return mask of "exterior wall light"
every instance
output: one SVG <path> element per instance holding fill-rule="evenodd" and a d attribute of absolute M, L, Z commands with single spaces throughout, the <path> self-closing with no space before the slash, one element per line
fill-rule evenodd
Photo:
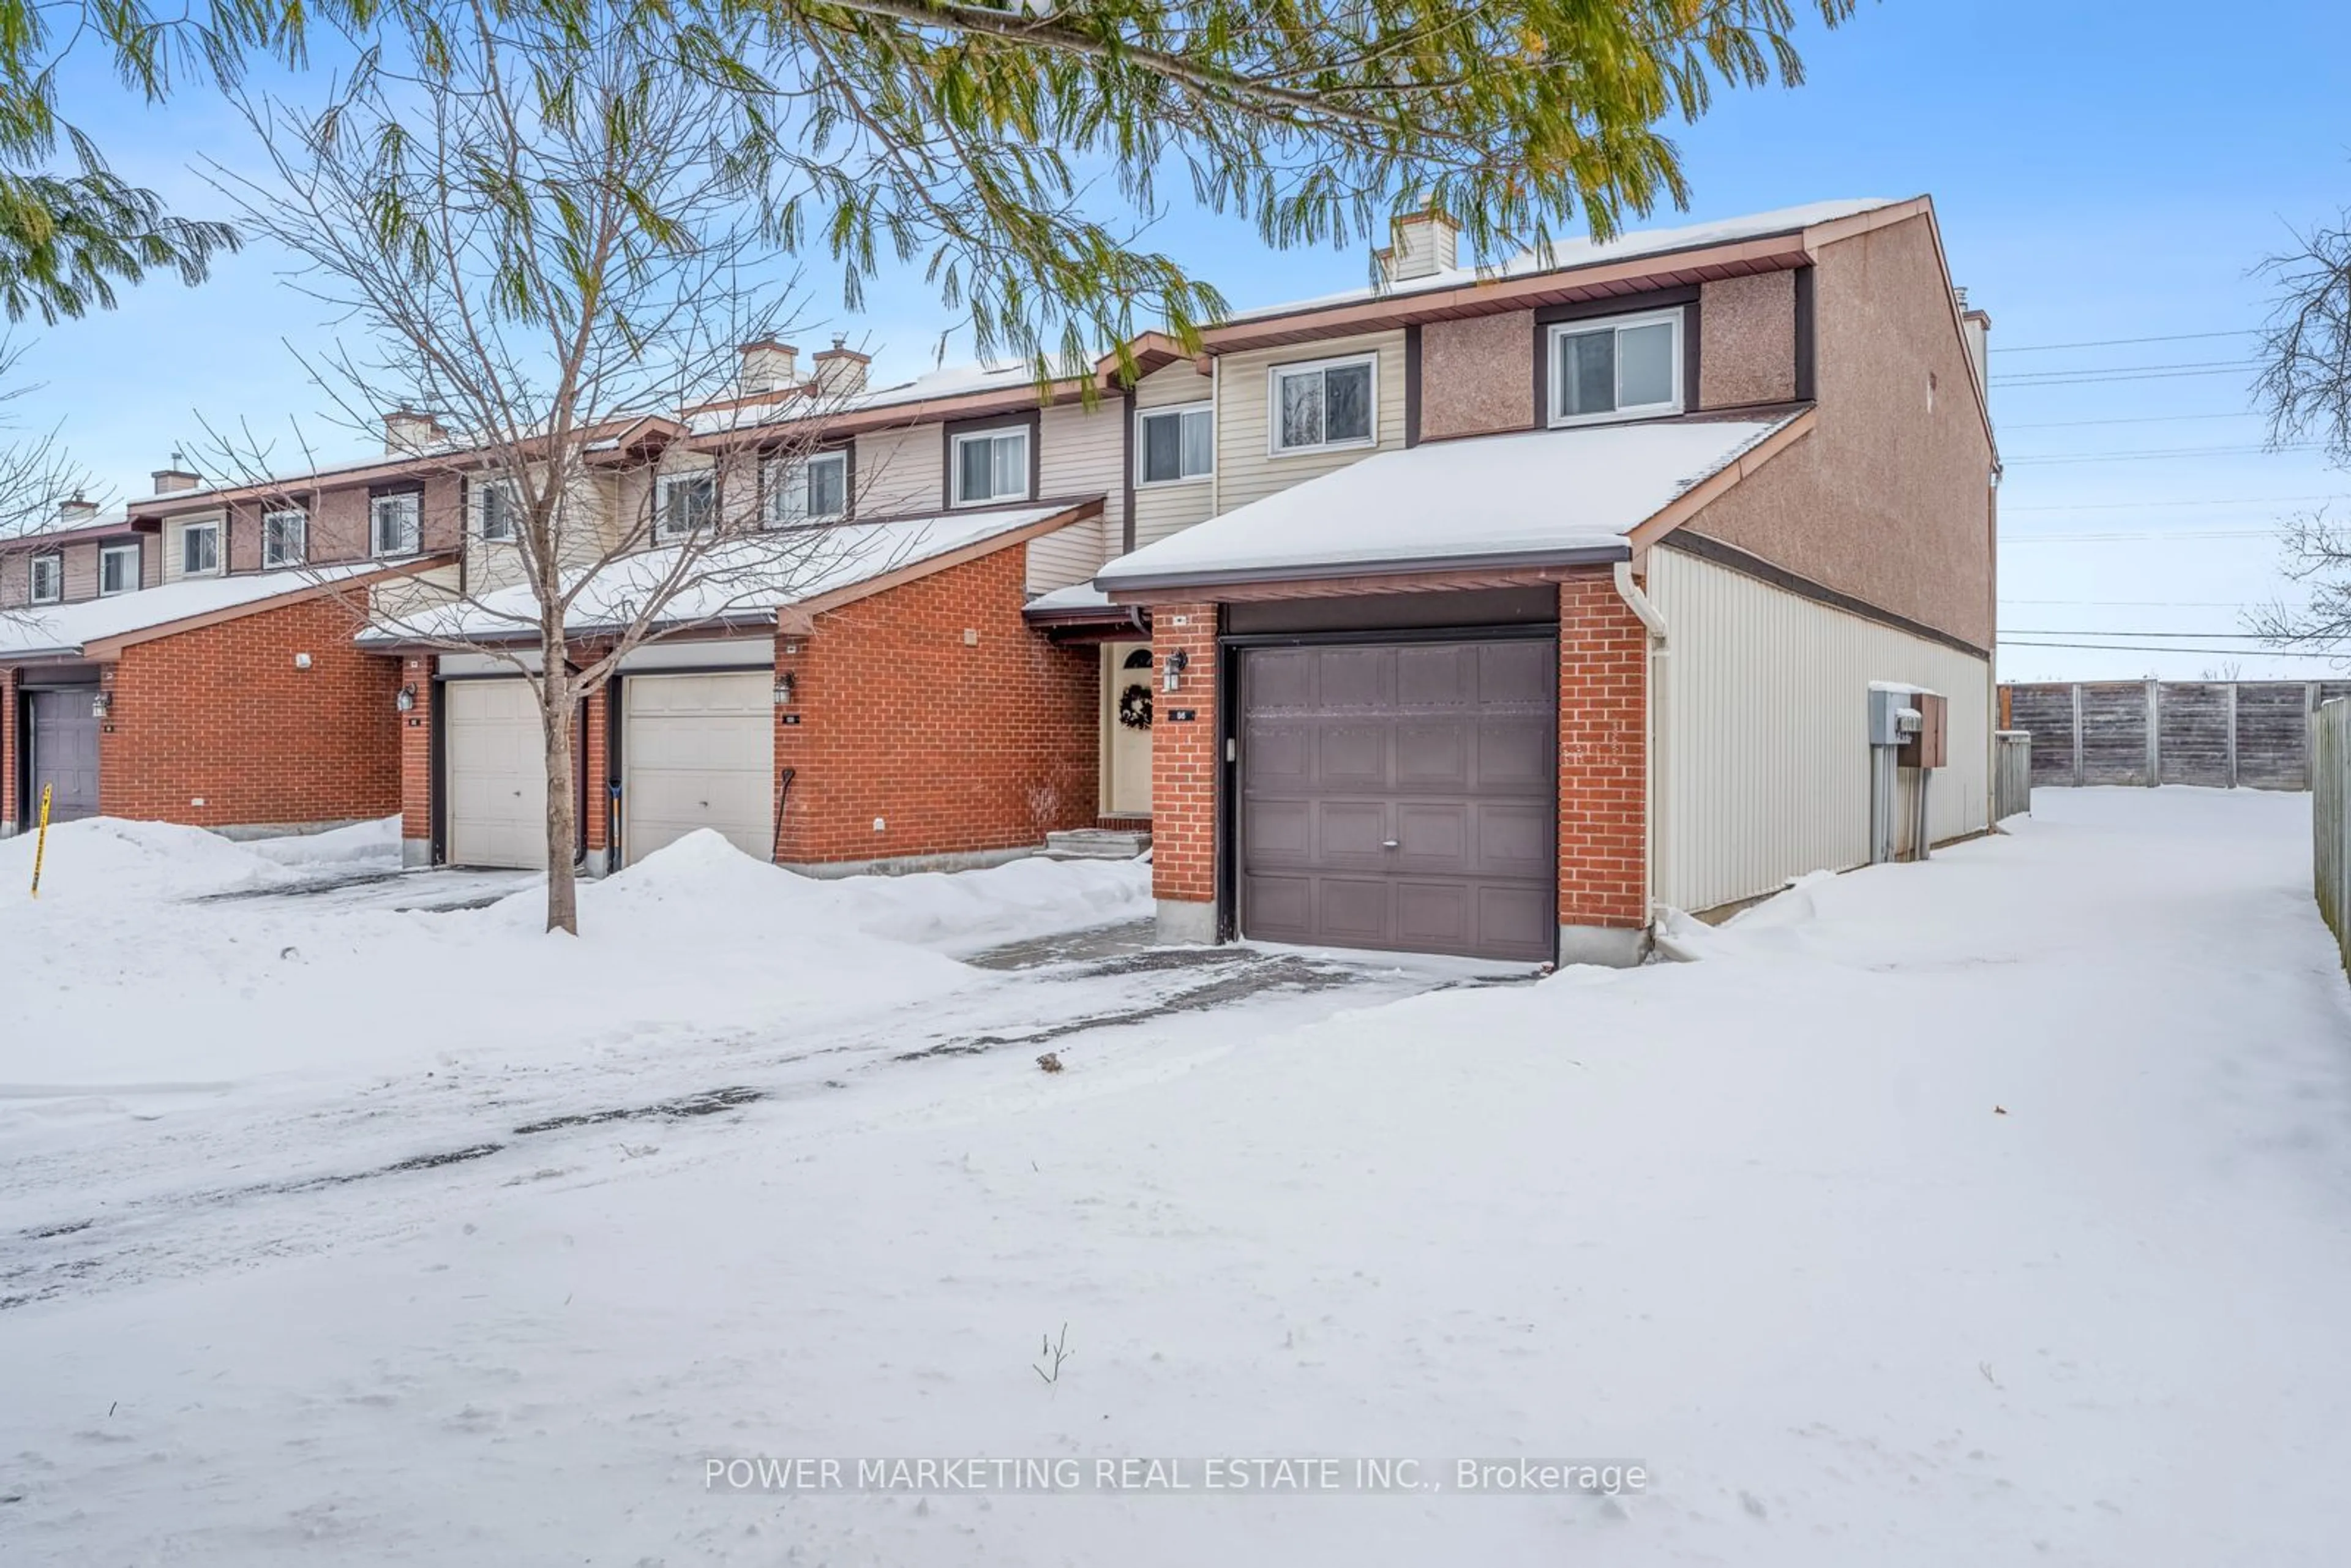
<path fill-rule="evenodd" d="M 94 718 L 103 720 L 110 716 L 111 705 L 111 692 L 101 687 L 93 694 L 91 713 Z"/>
<path fill-rule="evenodd" d="M 414 708 L 416 699 L 414 684 L 404 684 L 396 695 L 394 704 L 396 711 L 402 714 L 407 714 Z"/>
<path fill-rule="evenodd" d="M 796 689 L 796 679 L 793 674 L 787 672 L 778 675 L 775 684 L 773 695 L 775 705 L 779 707 L 790 706 L 794 700 Z"/>
<path fill-rule="evenodd" d="M 1187 653 L 1182 649 L 1176 649 L 1168 653 L 1162 661 L 1164 672 L 1164 690 L 1171 694 L 1179 689 L 1181 673 L 1186 668 L 1188 663 Z"/>

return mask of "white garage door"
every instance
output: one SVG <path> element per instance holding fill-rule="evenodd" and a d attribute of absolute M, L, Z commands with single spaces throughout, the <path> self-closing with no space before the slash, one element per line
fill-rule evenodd
<path fill-rule="evenodd" d="M 517 679 L 453 681 L 444 685 L 448 858 L 455 865 L 545 869 L 546 860 L 544 742 L 537 706 L 528 683 Z"/>
<path fill-rule="evenodd" d="M 775 776 L 771 674 L 762 672 L 631 676 L 625 682 L 622 742 L 624 768 L 622 804 L 627 857 L 632 863 L 698 829 L 714 829 L 747 853 L 765 861 L 772 856 L 772 799 Z"/>

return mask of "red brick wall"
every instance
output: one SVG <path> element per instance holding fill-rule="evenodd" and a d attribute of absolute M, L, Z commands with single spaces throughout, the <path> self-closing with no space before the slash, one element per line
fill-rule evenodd
<path fill-rule="evenodd" d="M 1645 883 L 1646 640 L 1645 630 L 1615 591 L 1605 570 L 1574 578 L 1561 584 L 1559 751 L 1559 918 L 1562 925 L 1638 929 L 1647 924 Z"/>
<path fill-rule="evenodd" d="M 294 823 L 386 816 L 401 809 L 400 735 L 392 703 L 399 684 L 397 661 L 354 648 L 355 611 L 334 596 L 320 596 L 129 647 L 103 678 L 113 702 L 100 736 L 100 805 L 107 815 L 211 826 Z M 295 668 L 296 653 L 310 654 L 310 669 Z"/>
<path fill-rule="evenodd" d="M 19 805 L 16 800 L 18 774 L 16 723 L 18 706 L 15 670 L 0 668 L 0 827 L 13 827 L 19 821 Z"/>
<path fill-rule="evenodd" d="M 1169 654 L 1181 649 L 1188 661 L 1178 694 L 1154 693 L 1159 716 L 1153 726 L 1153 837 L 1154 894 L 1159 900 L 1211 903 L 1216 895 L 1215 828 L 1217 720 L 1216 702 L 1217 607 L 1212 603 L 1181 603 L 1153 606 L 1155 671 L 1165 671 Z M 1196 710 L 1198 719 L 1186 725 L 1166 721 L 1166 709 L 1179 706 Z"/>
<path fill-rule="evenodd" d="M 1056 647 L 1023 623 L 1026 549 L 1016 545 L 899 586 L 820 617 L 812 633 L 778 636 L 777 670 L 796 681 L 795 701 L 777 713 L 777 765 L 796 769 L 779 838 L 779 861 L 800 863 L 956 852 L 1033 845 L 1049 831 L 1092 825 L 1098 800 L 1098 656 L 1092 648 Z"/>
<path fill-rule="evenodd" d="M 431 817 L 432 765 L 431 747 L 434 661 L 430 655 L 411 655 L 401 660 L 393 690 L 394 697 L 402 685 L 413 688 L 414 706 L 405 716 L 397 716 L 399 787 L 403 840 L 429 842 L 432 836 Z"/>
<path fill-rule="evenodd" d="M 609 683 L 586 700 L 581 741 L 583 754 L 582 777 L 584 844 L 590 852 L 607 848 L 611 809 L 609 757 L 611 705 L 618 695 L 618 682 Z"/>

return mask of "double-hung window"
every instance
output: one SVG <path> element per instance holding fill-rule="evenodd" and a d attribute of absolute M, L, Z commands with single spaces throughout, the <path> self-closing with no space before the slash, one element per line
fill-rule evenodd
<path fill-rule="evenodd" d="M 849 515 L 848 479 L 848 455 L 844 450 L 814 454 L 799 460 L 778 460 L 769 464 L 768 480 L 768 521 L 774 526 L 794 526 L 842 520 Z"/>
<path fill-rule="evenodd" d="M 714 473 L 665 476 L 655 482 L 655 538 L 661 539 L 677 538 L 711 527 L 716 519 L 716 479 Z"/>
<path fill-rule="evenodd" d="M 1025 499 L 1029 496 L 1029 434 L 1026 426 L 955 435 L 952 451 L 953 502 L 958 506 Z"/>
<path fill-rule="evenodd" d="M 410 491 L 372 497 L 370 503 L 370 534 L 371 554 L 381 559 L 417 554 L 421 549 L 421 493 Z"/>
<path fill-rule="evenodd" d="M 1682 310 L 1675 309 L 1625 317 L 1556 324 L 1549 332 L 1550 423 L 1557 425 L 1673 414 L 1682 412 Z"/>
<path fill-rule="evenodd" d="M 63 558 L 61 553 L 49 553 L 32 557 L 29 565 L 29 594 L 31 601 L 36 604 L 57 603 L 63 598 Z"/>
<path fill-rule="evenodd" d="M 99 556 L 99 592 L 101 596 L 110 596 L 135 591 L 140 586 L 141 568 L 141 545 L 134 541 L 103 546 Z"/>
<path fill-rule="evenodd" d="M 1278 455 L 1374 444 L 1376 441 L 1376 357 L 1362 356 L 1273 367 L 1270 375 L 1270 409 L 1271 451 Z"/>
<path fill-rule="evenodd" d="M 262 520 L 262 563 L 265 568 L 287 568 L 302 566 L 307 560 L 307 513 L 298 507 L 265 512 Z"/>
<path fill-rule="evenodd" d="M 479 538 L 486 542 L 510 542 L 516 538 L 520 508 L 517 487 L 511 478 L 494 477 L 476 480 L 471 487 L 475 515 L 475 528 Z"/>
<path fill-rule="evenodd" d="M 183 525 L 180 533 L 181 574 L 185 577 L 217 575 L 221 569 L 221 525 L 216 519 Z"/>
<path fill-rule="evenodd" d="M 1209 478 L 1214 465 L 1214 427 L 1212 404 L 1204 402 L 1143 412 L 1137 415 L 1137 483 L 1144 486 L 1189 482 Z"/>

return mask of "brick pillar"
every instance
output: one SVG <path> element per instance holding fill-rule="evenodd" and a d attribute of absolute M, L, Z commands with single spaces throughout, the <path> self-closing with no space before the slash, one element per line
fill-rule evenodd
<path fill-rule="evenodd" d="M 1646 633 L 1604 571 L 1577 576 L 1561 584 L 1559 723 L 1559 911 L 1562 962 L 1634 962 L 1646 947 L 1646 684 L 1648 665 Z"/>
<path fill-rule="evenodd" d="M 138 716 L 139 697 L 143 695 L 137 682 L 120 681 L 120 662 L 100 667 L 99 690 L 109 707 L 99 726 L 99 809 L 101 815 L 154 821 L 158 813 L 143 808 L 132 786 L 143 771 L 134 766 L 133 747 L 124 743 L 123 727 L 126 721 Z"/>
<path fill-rule="evenodd" d="M 601 875 L 612 870 L 609 855 L 610 792 L 609 715 L 618 688 L 616 681 L 597 691 L 586 703 L 583 740 L 586 816 L 584 836 L 590 874 Z"/>
<path fill-rule="evenodd" d="M 1162 941 L 1204 943 L 1216 940 L 1216 784 L 1218 768 L 1217 696 L 1217 608 L 1213 602 L 1154 605 L 1153 847 L 1155 895 L 1157 901 L 1159 935 Z M 1187 660 L 1176 693 L 1166 692 L 1163 676 L 1170 655 L 1180 650 Z M 1195 719 L 1178 722 L 1170 716 L 1178 708 L 1193 711 Z"/>
<path fill-rule="evenodd" d="M 406 713 L 392 716 L 401 727 L 400 768 L 402 827 L 402 865 L 410 868 L 433 864 L 432 841 L 432 747 L 434 659 L 429 655 L 409 655 L 401 661 L 400 682 L 413 694 L 413 706 Z"/>
<path fill-rule="evenodd" d="M 19 768 L 16 752 L 18 743 L 16 674 L 13 669 L 0 669 L 0 838 L 11 836 L 17 831 L 21 809 L 16 798 Z"/>

